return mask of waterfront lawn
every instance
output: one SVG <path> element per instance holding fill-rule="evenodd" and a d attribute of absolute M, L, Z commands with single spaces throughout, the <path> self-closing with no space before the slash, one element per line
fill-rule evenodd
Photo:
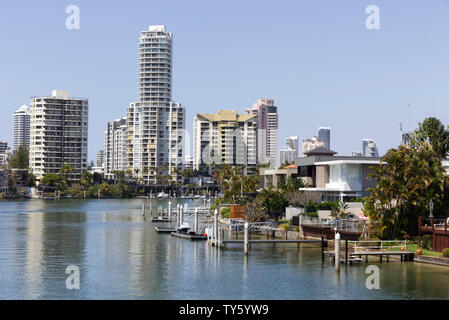
<path fill-rule="evenodd" d="M 442 255 L 442 253 L 429 250 L 423 248 L 422 251 L 422 255 L 424 256 L 441 257 Z M 416 251 L 418 248 L 418 244 L 407 244 L 406 247 L 406 251 L 411 252 L 416 252 Z M 387 249 L 389 251 L 399 251 L 400 249 L 399 247 L 396 247 Z"/>
<path fill-rule="evenodd" d="M 441 257 L 442 255 L 442 253 L 441 252 L 437 252 L 429 250 L 423 248 L 422 251 L 422 255 L 424 256 Z M 418 244 L 407 244 L 407 251 L 416 252 L 416 251 L 418 248 Z"/>

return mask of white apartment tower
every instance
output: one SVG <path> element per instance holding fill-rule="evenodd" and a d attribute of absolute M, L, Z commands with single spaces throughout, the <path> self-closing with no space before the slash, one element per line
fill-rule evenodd
<path fill-rule="evenodd" d="M 295 159 L 298 155 L 299 147 L 299 137 L 297 136 L 291 136 L 287 138 L 286 139 L 286 149 L 291 149 L 297 152 L 294 155 Z"/>
<path fill-rule="evenodd" d="M 257 115 L 258 120 L 257 129 L 257 140 L 258 138 L 257 147 L 258 163 L 263 164 L 270 163 L 271 167 L 277 167 L 278 147 L 278 117 L 277 108 L 274 104 L 274 100 L 270 99 L 260 99 L 250 108 L 246 109 L 246 112 L 250 114 Z"/>
<path fill-rule="evenodd" d="M 121 119 L 117 120 L 108 123 L 105 133 L 104 167 L 106 176 L 111 176 L 113 171 L 122 171 L 128 169 L 127 162 L 127 140 L 128 142 L 127 123 L 126 118 Z"/>
<path fill-rule="evenodd" d="M 13 126 L 13 151 L 17 151 L 20 145 L 25 144 L 29 148 L 30 140 L 30 112 L 29 108 L 25 105 L 24 105 L 14 112 L 13 121 L 14 121 Z"/>
<path fill-rule="evenodd" d="M 105 152 L 104 150 L 100 150 L 97 152 L 96 159 L 96 166 L 104 168 L 105 160 Z"/>
<path fill-rule="evenodd" d="M 238 115 L 236 110 L 221 110 L 216 114 L 198 114 L 194 119 L 194 159 L 195 169 L 201 171 L 209 170 L 215 165 L 225 164 L 234 165 L 244 165 L 246 169 L 257 165 L 257 116 L 252 114 Z"/>
<path fill-rule="evenodd" d="M 47 173 L 58 173 L 61 168 L 65 164 L 72 165 L 76 170 L 68 175 L 70 180 L 79 180 L 83 171 L 87 170 L 88 136 L 88 99 L 69 97 L 68 90 L 53 90 L 51 96 L 37 97 L 32 97 L 30 105 L 31 122 L 30 139 L 30 166 L 31 172 L 35 174 L 38 181 Z"/>
<path fill-rule="evenodd" d="M 183 169 L 184 152 L 185 109 L 178 103 L 172 102 L 172 34 L 165 31 L 165 25 L 149 26 L 149 31 L 142 31 L 139 44 L 138 100 L 137 102 L 131 103 L 127 110 L 128 136 L 127 146 L 128 154 L 127 166 L 138 173 L 145 183 L 156 183 L 158 173 L 171 174 L 176 180 L 177 178 L 174 168 Z"/>
<path fill-rule="evenodd" d="M 374 140 L 370 139 L 363 139 L 362 142 L 362 155 L 365 157 L 378 157 L 378 151 L 377 146 Z"/>

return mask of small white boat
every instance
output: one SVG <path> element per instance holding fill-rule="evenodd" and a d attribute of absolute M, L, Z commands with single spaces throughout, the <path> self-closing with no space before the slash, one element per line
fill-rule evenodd
<path fill-rule="evenodd" d="M 179 233 L 188 233 L 191 227 L 190 226 L 188 223 L 183 223 L 182 225 L 177 228 Z"/>
<path fill-rule="evenodd" d="M 167 193 L 161 192 L 157 195 L 157 198 L 168 198 L 169 196 Z"/>

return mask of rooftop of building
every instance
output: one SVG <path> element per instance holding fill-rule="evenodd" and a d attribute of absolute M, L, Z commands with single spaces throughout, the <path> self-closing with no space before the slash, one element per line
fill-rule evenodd
<path fill-rule="evenodd" d="M 197 118 L 205 118 L 203 119 L 211 122 L 216 121 L 218 122 L 221 121 L 247 121 L 251 119 L 255 118 L 258 116 L 251 114 L 243 114 L 239 115 L 236 110 L 219 110 L 218 113 L 214 114 L 210 114 L 200 113 L 197 114 Z"/>
<path fill-rule="evenodd" d="M 377 164 L 381 162 L 381 157 L 374 157 L 352 156 L 346 156 L 324 155 L 311 155 L 306 157 L 296 158 L 294 161 L 295 164 L 299 166 L 318 165 L 324 165 L 344 163 L 353 164 Z"/>

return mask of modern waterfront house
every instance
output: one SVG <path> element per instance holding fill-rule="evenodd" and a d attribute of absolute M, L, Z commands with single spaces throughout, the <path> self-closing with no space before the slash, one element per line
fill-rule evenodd
<path fill-rule="evenodd" d="M 368 196 L 367 188 L 375 187 L 376 181 L 368 176 L 372 169 L 370 167 L 380 164 L 380 158 L 352 156 L 335 156 L 335 152 L 323 148 L 319 148 L 307 153 L 305 157 L 295 159 L 295 164 L 282 169 L 262 169 L 261 174 L 264 188 L 271 185 L 276 188 L 287 177 L 301 177 L 308 187 L 301 190 L 321 192 L 323 201 L 344 201 L 352 198 Z"/>

